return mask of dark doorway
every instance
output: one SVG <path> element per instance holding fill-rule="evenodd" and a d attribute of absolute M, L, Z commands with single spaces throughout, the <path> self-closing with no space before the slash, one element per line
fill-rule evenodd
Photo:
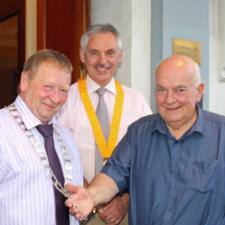
<path fill-rule="evenodd" d="M 4 107 L 10 103 L 14 100 L 17 94 L 17 89 L 19 80 L 19 76 L 21 71 L 25 56 L 25 0 L 19 0 L 15 1 L 9 0 L 8 1 L 0 2 L 0 107 Z"/>

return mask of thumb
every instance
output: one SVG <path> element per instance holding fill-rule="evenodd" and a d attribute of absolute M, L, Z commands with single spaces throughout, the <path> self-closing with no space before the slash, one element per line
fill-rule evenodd
<path fill-rule="evenodd" d="M 73 194 L 71 193 L 75 193 L 79 190 L 79 186 L 74 185 L 71 183 L 67 183 L 65 184 L 65 188 L 69 193 Z"/>

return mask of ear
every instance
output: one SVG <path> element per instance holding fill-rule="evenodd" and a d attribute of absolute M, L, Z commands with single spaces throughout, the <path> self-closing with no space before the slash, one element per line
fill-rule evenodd
<path fill-rule="evenodd" d="M 197 90 L 197 102 L 200 102 L 204 93 L 205 87 L 206 86 L 202 83 L 198 85 Z"/>
<path fill-rule="evenodd" d="M 85 59 L 84 55 L 84 51 L 81 47 L 80 49 L 80 61 L 83 63 L 85 63 L 85 60 L 84 57 Z"/>
<path fill-rule="evenodd" d="M 121 50 L 119 54 L 119 58 L 118 62 L 121 63 L 123 58 L 123 51 Z"/>
<path fill-rule="evenodd" d="M 26 89 L 28 85 L 29 79 L 28 75 L 29 76 L 27 72 L 23 71 L 21 75 L 20 83 L 19 88 L 20 86 L 20 90 L 21 92 L 26 90 Z"/>

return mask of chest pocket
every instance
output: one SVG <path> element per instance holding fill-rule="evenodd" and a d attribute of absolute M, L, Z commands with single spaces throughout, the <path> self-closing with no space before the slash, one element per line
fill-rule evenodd
<path fill-rule="evenodd" d="M 174 216 L 174 220 L 178 220 L 179 222 L 175 224 L 181 224 L 178 218 L 185 218 L 187 224 L 209 225 L 216 224 L 222 224 L 221 221 L 224 221 L 225 197 L 225 168 L 223 160 L 208 160 L 205 161 L 181 162 L 178 167 L 177 174 L 177 187 L 176 192 L 177 196 L 176 201 L 177 199 L 176 211 Z M 190 215 L 195 215 L 191 218 Z"/>
<path fill-rule="evenodd" d="M 224 163 L 218 160 L 208 160 L 206 161 L 182 162 L 179 164 L 178 169 L 178 179 L 180 183 L 189 188 L 198 191 L 203 192 L 211 190 L 217 182 L 218 176 L 219 174 L 219 176 L 223 174 L 225 177 L 224 170 Z"/>

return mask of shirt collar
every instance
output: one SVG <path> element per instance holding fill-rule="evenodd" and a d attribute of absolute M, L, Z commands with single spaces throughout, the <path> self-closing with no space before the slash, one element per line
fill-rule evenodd
<path fill-rule="evenodd" d="M 159 113 L 158 113 L 154 115 L 156 118 L 154 121 L 154 122 L 152 126 L 152 133 L 156 131 L 158 131 L 163 134 L 169 134 L 169 132 L 167 127 L 164 121 L 161 117 Z"/>
<path fill-rule="evenodd" d="M 92 79 L 91 79 L 89 75 L 87 75 L 86 79 L 87 89 L 90 95 L 91 94 L 95 92 L 97 92 L 95 91 L 101 87 L 101 86 Z M 114 76 L 111 80 L 105 87 L 107 90 L 108 91 L 115 95 L 116 95 L 116 91 L 115 82 Z"/>
<path fill-rule="evenodd" d="M 199 105 L 196 106 L 197 110 L 197 118 L 195 122 L 191 128 L 188 132 L 187 135 L 190 135 L 194 132 L 198 132 L 202 134 L 204 134 L 204 120 L 203 111 Z"/>
<path fill-rule="evenodd" d="M 19 96 L 18 95 L 15 101 L 15 104 L 18 110 L 21 115 L 23 121 L 27 129 L 31 129 L 37 126 L 38 125 L 42 124 L 42 123 L 33 113 L 29 108 L 22 98 Z M 57 121 L 55 117 L 53 117 L 49 122 L 49 124 L 57 124 Z"/>

